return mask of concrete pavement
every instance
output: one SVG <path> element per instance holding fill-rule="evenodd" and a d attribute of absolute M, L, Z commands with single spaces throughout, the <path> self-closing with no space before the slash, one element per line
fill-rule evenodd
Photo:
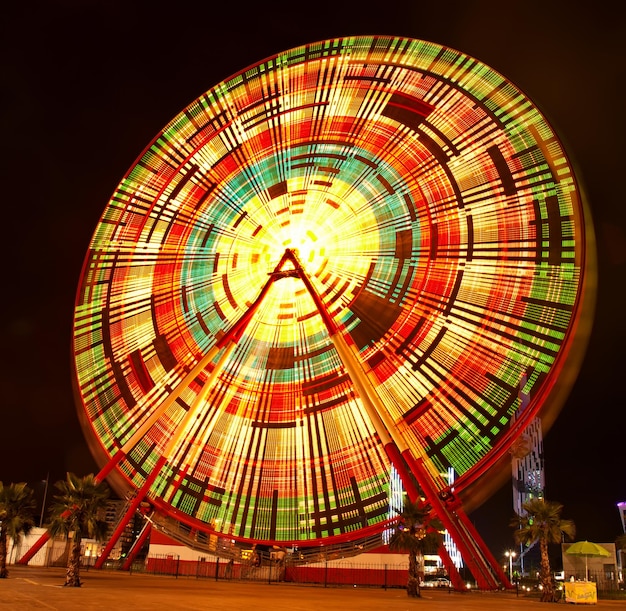
<path fill-rule="evenodd" d="M 135 574 L 118 571 L 81 571 L 82 588 L 63 588 L 65 569 L 21 566 L 9 566 L 9 579 L 0 579 L 0 609 L 14 611 L 50 610 L 61 611 L 121 610 L 142 611 L 161 609 L 172 611 L 218 610 L 223 611 L 375 611 L 412 611 L 418 609 L 433 611 L 538 611 L 547 607 L 535 598 L 518 597 L 511 592 L 471 592 L 463 593 L 423 590 L 421 599 L 409 599 L 403 589 L 357 588 L 328 588 L 285 583 L 275 584 L 228 581 Z M 626 601 L 601 601 L 594 605 L 578 605 L 604 611 L 626 609 Z"/>

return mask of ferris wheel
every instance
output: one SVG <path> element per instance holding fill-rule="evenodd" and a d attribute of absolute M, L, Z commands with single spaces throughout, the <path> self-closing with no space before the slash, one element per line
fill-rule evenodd
<path fill-rule="evenodd" d="M 510 449 L 528 421 L 540 415 L 549 428 L 567 395 L 582 358 L 593 299 L 593 250 L 589 247 L 590 223 L 572 166 L 553 128 L 529 98 L 501 74 L 462 52 L 421 40 L 384 36 L 360 36 L 315 42 L 268 57 L 212 87 L 183 109 L 153 139 L 121 181 L 106 206 L 91 240 L 77 291 L 73 330 L 75 385 L 82 427 L 102 473 L 119 493 L 152 503 L 157 511 L 199 531 L 250 541 L 302 546 L 357 537 L 387 526 L 390 468 L 397 469 L 410 496 L 424 495 L 469 556 L 474 533 L 463 516 L 492 493 Z M 520 389 L 531 399 L 521 414 Z M 454 484 L 444 475 L 452 468 Z"/>

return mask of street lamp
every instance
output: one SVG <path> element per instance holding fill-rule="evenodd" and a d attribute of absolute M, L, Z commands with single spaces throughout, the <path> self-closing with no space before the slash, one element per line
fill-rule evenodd
<path fill-rule="evenodd" d="M 39 526 L 42 527 L 45 507 L 47 494 L 48 490 L 49 476 L 49 471 L 46 478 L 46 480 L 41 480 L 43 481 L 41 482 L 45 481 L 45 485 L 42 505 Z"/>
<path fill-rule="evenodd" d="M 513 578 L 513 573 L 512 568 L 513 558 L 516 556 L 516 552 L 513 550 L 508 550 L 505 552 L 505 556 L 508 557 L 509 561 L 509 577 L 511 581 Z"/>

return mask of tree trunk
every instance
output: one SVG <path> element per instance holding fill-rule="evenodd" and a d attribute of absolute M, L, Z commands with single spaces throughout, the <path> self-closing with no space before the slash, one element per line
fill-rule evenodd
<path fill-rule="evenodd" d="M 66 575 L 65 586 L 74 587 L 81 587 L 80 576 L 81 548 L 81 536 L 77 533 L 75 533 L 73 542 L 68 560 Z"/>
<path fill-rule="evenodd" d="M 7 552 L 7 542 L 6 531 L 0 528 L 0 578 L 8 578 L 8 569 L 6 568 Z"/>
<path fill-rule="evenodd" d="M 416 554 L 413 552 L 409 552 L 409 565 L 407 587 L 407 595 L 410 597 L 420 597 L 419 581 L 418 570 L 418 566 Z"/>
<path fill-rule="evenodd" d="M 541 602 L 555 602 L 555 593 L 554 584 L 551 573 L 549 559 L 547 542 L 545 539 L 540 539 L 541 563 L 540 581 L 543 587 L 541 598 Z"/>

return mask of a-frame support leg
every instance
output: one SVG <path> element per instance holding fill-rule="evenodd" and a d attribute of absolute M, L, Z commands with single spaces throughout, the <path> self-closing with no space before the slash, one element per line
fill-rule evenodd
<path fill-rule="evenodd" d="M 108 463 L 97 477 L 102 478 L 131 450 L 176 399 L 189 382 L 207 367 L 217 353 L 228 341 L 237 342 L 273 281 L 284 276 L 295 276 L 301 279 L 312 297 L 343 363 L 356 386 L 389 457 L 401 476 L 410 497 L 417 498 L 418 493 L 402 461 L 397 458 L 399 452 L 425 493 L 435 512 L 447 528 L 480 586 L 488 589 L 497 587 L 496 574 L 507 587 L 511 587 L 508 579 L 495 561 L 458 504 L 449 508 L 439 497 L 437 484 L 430 472 L 414 459 L 401 434 L 389 419 L 353 348 L 348 345 L 336 326 L 300 264 L 294 251 L 288 249 L 254 303 L 219 343 L 203 357 L 152 415 Z M 156 477 L 169 458 L 177 440 L 186 427 L 181 425 L 168 444 L 168 449 L 155 466 L 120 523 L 96 565 L 100 568 Z M 42 534 L 40 546 L 21 559 L 19 563 L 26 563 L 47 540 Z M 453 565 L 448 570 L 456 583 L 460 581 L 460 576 Z M 285 271 L 281 269 L 285 261 L 291 261 L 296 269 Z"/>
<path fill-rule="evenodd" d="M 280 271 L 285 262 L 290 259 L 286 251 L 256 299 L 247 310 L 238 320 L 196 364 L 185 376 L 181 381 L 166 397 L 163 401 L 139 427 L 127 442 L 112 456 L 108 462 L 95 477 L 96 481 L 103 481 L 116 465 L 144 438 L 147 433 L 177 399 L 180 395 L 201 372 L 206 369 L 224 347 L 228 351 L 240 338 L 243 332 L 264 298 L 272 284 L 280 275 Z M 50 534 L 47 530 L 16 563 L 26 565 L 50 538 Z M 206 387 L 211 386 L 207 381 Z"/>
<path fill-rule="evenodd" d="M 130 520 L 134 515 L 139 506 L 144 500 L 147 493 L 167 461 L 167 457 L 162 455 L 134 497 L 125 513 L 124 513 L 112 535 L 109 539 L 104 549 L 94 564 L 94 568 L 100 569 L 108 558 L 111 552 Z"/>
<path fill-rule="evenodd" d="M 511 587 L 508 579 L 475 530 L 469 533 L 468 521 L 459 504 L 451 510 L 439 498 L 439 488 L 432 473 L 425 467 L 423 460 L 418 463 L 413 457 L 401 433 L 394 422 L 390 419 L 374 387 L 362 366 L 355 347 L 348 344 L 331 317 L 299 261 L 294 251 L 287 250 L 288 254 L 296 268 L 297 272 L 315 303 L 337 352 L 360 396 L 366 410 L 384 446 L 395 444 L 432 506 L 435 513 L 441 520 L 453 539 L 479 586 L 485 589 L 498 589 L 498 576 L 505 587 Z M 451 573 L 460 585 L 460 578 L 455 568 Z M 400 464 L 393 462 L 401 476 Z"/>

